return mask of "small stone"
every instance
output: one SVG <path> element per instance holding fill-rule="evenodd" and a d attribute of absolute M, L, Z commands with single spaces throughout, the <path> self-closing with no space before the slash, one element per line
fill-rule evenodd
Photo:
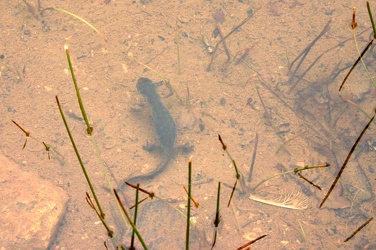
<path fill-rule="evenodd" d="M 225 98 L 221 98 L 220 101 L 220 105 L 224 106 L 226 103 L 226 99 Z"/>
<path fill-rule="evenodd" d="M 221 23 L 225 22 L 225 15 L 223 11 L 221 10 L 223 9 L 216 9 L 213 14 L 213 18 L 219 23 Z"/>
<path fill-rule="evenodd" d="M 282 241 L 280 242 L 284 245 L 286 245 L 290 242 L 288 241 L 284 240 L 286 241 Z"/>
<path fill-rule="evenodd" d="M 50 86 L 46 85 L 45 87 L 44 85 L 45 90 L 48 92 L 50 92 L 53 88 Z"/>

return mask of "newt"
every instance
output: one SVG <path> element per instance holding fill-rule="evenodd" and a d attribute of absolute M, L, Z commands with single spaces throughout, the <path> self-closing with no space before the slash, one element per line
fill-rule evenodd
<path fill-rule="evenodd" d="M 176 125 L 174 119 L 169 111 L 163 103 L 155 85 L 150 79 L 146 78 L 140 78 L 137 83 L 137 89 L 144 97 L 148 102 L 152 110 L 153 122 L 156 132 L 162 151 L 162 159 L 158 166 L 154 170 L 147 174 L 143 175 L 137 175 L 129 178 L 124 181 L 119 185 L 121 190 L 125 185 L 125 181 L 130 183 L 135 184 L 150 180 L 163 172 L 174 157 L 175 153 L 175 143 L 177 135 Z"/>

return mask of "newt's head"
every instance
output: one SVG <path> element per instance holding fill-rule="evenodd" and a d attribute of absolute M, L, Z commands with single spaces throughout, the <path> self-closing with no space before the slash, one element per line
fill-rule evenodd
<path fill-rule="evenodd" d="M 155 92 L 156 94 L 156 87 L 154 83 L 148 78 L 140 78 L 137 83 L 137 88 L 140 93 L 144 96 L 149 96 L 154 94 Z"/>

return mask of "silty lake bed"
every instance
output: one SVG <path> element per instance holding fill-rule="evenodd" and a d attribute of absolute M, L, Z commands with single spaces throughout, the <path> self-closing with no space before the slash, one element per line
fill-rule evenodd
<path fill-rule="evenodd" d="M 368 219 L 375 215 L 375 155 L 374 124 L 365 132 L 333 192 L 320 210 L 319 206 L 357 138 L 370 119 L 358 107 L 373 116 L 375 88 L 370 79 L 375 75 L 373 46 L 364 56 L 369 76 L 361 62 L 356 66 L 340 93 L 338 89 L 349 69 L 359 56 L 351 27 L 353 7 L 356 7 L 356 39 L 360 50 L 364 49 L 371 38 L 372 29 L 365 2 L 353 1 L 160 1 L 98 1 L 79 3 L 72 1 L 40 1 L 41 9 L 36 1 L 0 2 L 1 62 L 0 92 L 1 100 L 1 154 L 16 163 L 22 171 L 30 172 L 65 190 L 69 197 L 62 218 L 51 239 L 45 239 L 53 249 L 102 249 L 104 241 L 113 246 L 96 214 L 85 201 L 85 192 L 89 191 L 56 105 L 55 96 L 59 98 L 81 155 L 118 241 L 129 246 L 131 228 L 122 223 L 112 198 L 102 187 L 107 184 L 95 154 L 92 140 L 86 134 L 63 46 L 68 46 L 77 80 L 101 156 L 117 181 L 152 171 L 162 161 L 162 154 L 143 149 L 158 142 L 150 106 L 136 88 L 137 79 L 145 76 L 158 84 L 158 92 L 177 125 L 176 155 L 163 173 L 141 185 L 186 214 L 187 200 L 183 185 L 187 186 L 188 158 L 192 155 L 193 175 L 193 198 L 200 203 L 199 209 L 192 208 L 192 249 L 209 249 L 213 241 L 217 186 L 221 180 L 221 221 L 215 249 L 234 249 L 264 234 L 269 235 L 251 246 L 257 249 L 376 249 L 374 220 L 347 242 L 343 241 Z M 162 201 L 153 198 L 140 206 L 139 223 L 140 231 L 150 249 L 185 248 L 185 217 Z M 226 207 L 236 178 L 231 161 L 218 140 L 219 133 L 222 137 L 245 180 L 244 186 L 235 191 L 231 206 Z M 304 177 L 321 187 L 322 191 L 292 173 L 278 176 L 253 189 L 261 181 L 298 167 L 321 165 L 329 162 L 330 167 L 301 171 Z M 83 22 L 61 11 L 46 9 L 52 7 L 67 10 L 87 20 L 106 36 L 107 42 Z M 250 13 L 250 18 L 225 39 L 228 55 L 222 43 L 217 48 L 210 71 L 207 70 L 217 42 L 245 20 Z M 134 190 L 126 188 L 122 195 L 130 207 L 133 200 Z M 10 119 L 32 133 L 24 150 L 25 135 Z M 249 177 L 257 133 L 258 140 L 256 154 L 250 183 Z M 49 160 L 42 141 L 53 147 Z M 194 148 L 190 153 L 184 153 L 179 147 L 186 144 Z M 288 204 L 302 209 L 285 208 L 274 204 Z"/>

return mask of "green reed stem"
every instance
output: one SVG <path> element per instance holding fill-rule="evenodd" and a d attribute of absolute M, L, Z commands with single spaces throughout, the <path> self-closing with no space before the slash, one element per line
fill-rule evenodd
<path fill-rule="evenodd" d="M 92 133 L 92 129 L 93 130 L 89 123 L 89 121 L 84 107 L 80 93 L 76 79 L 71 61 L 71 60 L 68 48 L 67 47 L 65 48 L 68 62 L 72 78 L 75 87 L 76 93 L 78 100 L 81 112 L 86 124 L 87 128 L 87 132 L 91 137 Z"/>
<path fill-rule="evenodd" d="M 69 128 L 68 124 L 66 120 L 59 101 L 58 97 L 56 95 L 56 101 L 62 118 L 66 129 L 68 133 L 69 137 L 75 152 L 78 160 L 79 160 L 80 165 L 92 193 L 99 210 L 102 218 L 105 218 L 105 214 L 103 211 L 96 194 L 87 172 L 85 168 L 82 160 L 79 153 L 75 143 L 72 135 Z"/>
<path fill-rule="evenodd" d="M 100 153 L 96 142 L 93 135 L 93 129 L 90 125 L 89 122 L 83 103 L 79 90 L 78 86 L 74 72 L 70 56 L 68 48 L 66 48 L 66 53 L 71 73 L 72 78 L 75 88 L 77 97 L 82 115 L 85 121 L 87 128 L 87 132 L 91 137 L 91 138 L 95 153 L 102 168 L 107 184 L 112 191 L 113 187 L 113 186 L 103 160 Z M 122 218 L 122 219 L 126 224 L 126 220 L 122 213 L 121 212 Z M 116 196 L 112 193 L 115 200 L 116 200 Z"/>
<path fill-rule="evenodd" d="M 367 1 L 367 7 L 368 11 L 372 26 L 374 35 L 373 36 L 376 40 L 376 29 L 372 14 L 370 6 L 369 1 Z"/>

